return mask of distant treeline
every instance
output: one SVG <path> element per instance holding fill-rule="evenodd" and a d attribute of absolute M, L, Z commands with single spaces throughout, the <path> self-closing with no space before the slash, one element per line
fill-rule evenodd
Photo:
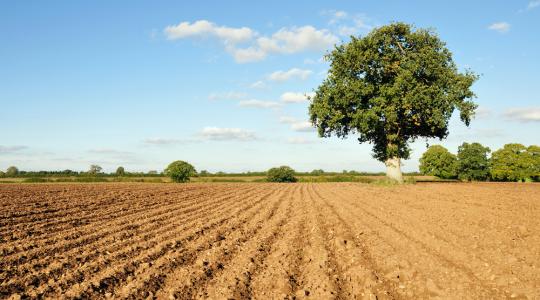
<path fill-rule="evenodd" d="M 458 147 L 457 155 L 450 153 L 447 149 L 440 145 L 436 145 L 430 146 L 420 159 L 420 170 L 422 174 L 431 175 L 446 179 L 459 179 L 465 181 L 498 181 L 527 182 L 540 181 L 540 146 L 532 145 L 527 147 L 521 144 L 513 143 L 504 145 L 503 148 L 497 150 L 491 153 L 491 149 L 478 143 L 464 143 Z"/>
<path fill-rule="evenodd" d="M 101 167 L 94 165 L 87 171 L 80 171 L 68 170 L 56 171 L 28 171 L 20 170 L 14 166 L 8 168 L 5 172 L 0 171 L 0 178 L 40 178 L 81 177 L 159 177 L 166 176 L 161 172 L 156 171 L 142 172 L 130 172 L 124 171 L 122 167 L 119 167 L 116 172 L 106 173 L 101 171 Z M 345 170 L 338 172 L 333 171 L 329 172 L 321 169 L 317 169 L 310 172 L 294 172 L 298 176 L 336 176 L 340 175 L 359 176 L 384 176 L 385 172 L 363 172 L 352 170 Z M 194 177 L 242 177 L 267 176 L 267 171 L 229 172 L 218 171 L 213 173 L 205 170 L 201 170 Z M 421 175 L 417 172 L 410 172 L 405 175 Z"/>

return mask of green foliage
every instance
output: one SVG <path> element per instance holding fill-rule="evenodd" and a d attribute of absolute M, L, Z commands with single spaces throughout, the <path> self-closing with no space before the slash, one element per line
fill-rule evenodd
<path fill-rule="evenodd" d="M 267 173 L 267 181 L 272 182 L 295 182 L 298 180 L 295 176 L 295 171 L 291 168 L 287 166 L 281 166 L 277 168 L 271 168 Z"/>
<path fill-rule="evenodd" d="M 116 171 L 115 174 L 117 176 L 123 176 L 125 175 L 125 171 L 124 167 L 120 166 L 119 166 Z"/>
<path fill-rule="evenodd" d="M 470 88 L 478 77 L 472 72 L 459 73 L 450 52 L 436 34 L 430 30 L 414 28 L 410 25 L 402 23 L 393 23 L 374 30 L 363 38 L 351 37 L 351 42 L 336 47 L 326 58 L 330 63 L 329 75 L 317 89 L 309 108 L 310 119 L 317 128 L 320 137 L 329 137 L 333 134 L 344 139 L 350 133 L 357 133 L 360 143 L 368 142 L 374 144 L 374 157 L 382 162 L 393 157 L 408 158 L 411 152 L 407 143 L 421 137 L 444 139 L 448 134 L 448 122 L 455 109 L 459 109 L 461 120 L 468 126 L 477 106 L 470 100 L 475 96 Z"/>
<path fill-rule="evenodd" d="M 536 146 L 525 147 L 524 145 L 518 144 L 506 144 L 503 148 L 493 152 L 491 160 L 491 176 L 494 180 L 507 181 L 518 181 L 537 180 L 538 176 L 540 173 L 540 147 Z"/>
<path fill-rule="evenodd" d="M 540 181 L 540 146 L 534 145 L 532 145 L 527 148 L 528 161 L 529 161 L 528 167 L 530 176 L 533 181 Z"/>
<path fill-rule="evenodd" d="M 35 177 L 31 177 L 29 178 L 25 178 L 23 182 L 26 183 L 40 183 L 49 182 L 49 180 L 43 178 Z"/>
<path fill-rule="evenodd" d="M 92 175 L 96 175 L 102 172 L 102 167 L 98 165 L 91 165 L 89 170 L 88 173 L 88 174 Z"/>
<path fill-rule="evenodd" d="M 0 178 L 2 178 L 6 177 L 6 173 L 2 171 L 0 171 Z"/>
<path fill-rule="evenodd" d="M 19 173 L 19 172 L 18 168 L 14 166 L 10 166 L 6 171 L 5 176 L 8 177 L 16 177 Z"/>
<path fill-rule="evenodd" d="M 310 175 L 317 176 L 323 175 L 325 173 L 324 170 L 320 169 L 317 169 L 313 170 L 310 174 Z"/>
<path fill-rule="evenodd" d="M 458 178 L 462 180 L 472 181 L 473 180 L 484 180 L 488 178 L 489 172 L 489 161 L 487 156 L 490 151 L 489 147 L 485 147 L 478 143 L 463 143 L 458 149 Z"/>
<path fill-rule="evenodd" d="M 172 179 L 173 182 L 185 182 L 189 181 L 190 177 L 195 176 L 196 172 L 195 168 L 190 164 L 184 161 L 174 161 L 164 170 L 164 174 Z"/>
<path fill-rule="evenodd" d="M 440 145 L 434 145 L 430 146 L 420 159 L 420 164 L 419 169 L 422 174 L 436 176 L 443 179 L 449 179 L 457 177 L 457 158 L 454 154 L 450 153 L 447 149 Z"/>

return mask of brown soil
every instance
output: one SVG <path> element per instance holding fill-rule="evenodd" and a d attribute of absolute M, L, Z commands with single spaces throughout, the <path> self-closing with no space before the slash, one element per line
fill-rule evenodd
<path fill-rule="evenodd" d="M 244 184 L 3 184 L 0 189 L 0 298 L 38 297 L 53 298 L 139 298 L 288 299 L 412 299 L 425 298 L 486 299 L 497 298 L 540 299 L 540 184 L 471 184 L 421 184 L 390 187 L 351 183 L 293 184 Z"/>

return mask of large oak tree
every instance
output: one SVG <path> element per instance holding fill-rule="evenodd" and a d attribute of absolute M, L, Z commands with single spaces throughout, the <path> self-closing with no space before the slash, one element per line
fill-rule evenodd
<path fill-rule="evenodd" d="M 398 181 L 403 181 L 400 165 L 402 159 L 409 159 L 410 151 L 408 143 L 418 138 L 445 138 L 448 134 L 448 122 L 456 107 L 460 112 L 461 119 L 468 127 L 476 106 L 471 100 L 475 95 L 470 89 L 477 77 L 471 70 L 460 74 L 453 60 L 451 52 L 432 30 L 415 28 L 406 23 L 393 23 L 374 30 L 363 38 L 352 37 L 350 42 L 337 47 L 325 57 L 330 63 L 329 75 L 316 90 L 309 107 L 310 119 L 317 128 L 320 137 L 329 137 L 334 134 L 342 139 L 356 132 L 360 143 L 368 142 L 373 144 L 374 157 L 387 165 L 387 176 Z"/>

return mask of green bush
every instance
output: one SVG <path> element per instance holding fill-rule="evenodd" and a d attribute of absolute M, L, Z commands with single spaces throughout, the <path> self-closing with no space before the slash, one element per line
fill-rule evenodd
<path fill-rule="evenodd" d="M 282 166 L 275 168 L 271 168 L 267 173 L 267 181 L 272 182 L 297 182 L 297 178 L 295 176 L 295 171 L 291 168 L 287 166 Z"/>
<path fill-rule="evenodd" d="M 451 179 L 457 177 L 457 158 L 454 154 L 450 153 L 447 149 L 440 145 L 434 145 L 430 146 L 420 159 L 420 163 L 419 167 L 421 174 L 436 176 L 443 179 Z"/>
<path fill-rule="evenodd" d="M 489 147 L 485 147 L 478 143 L 463 143 L 458 149 L 458 175 L 459 179 L 464 180 L 470 181 L 475 180 L 487 180 L 489 173 L 489 161 L 487 156 L 490 151 Z"/>
<path fill-rule="evenodd" d="M 172 179 L 173 182 L 181 182 L 181 183 L 189 181 L 191 177 L 196 175 L 197 173 L 194 167 L 190 164 L 184 161 L 174 161 L 164 170 L 164 174 Z"/>

